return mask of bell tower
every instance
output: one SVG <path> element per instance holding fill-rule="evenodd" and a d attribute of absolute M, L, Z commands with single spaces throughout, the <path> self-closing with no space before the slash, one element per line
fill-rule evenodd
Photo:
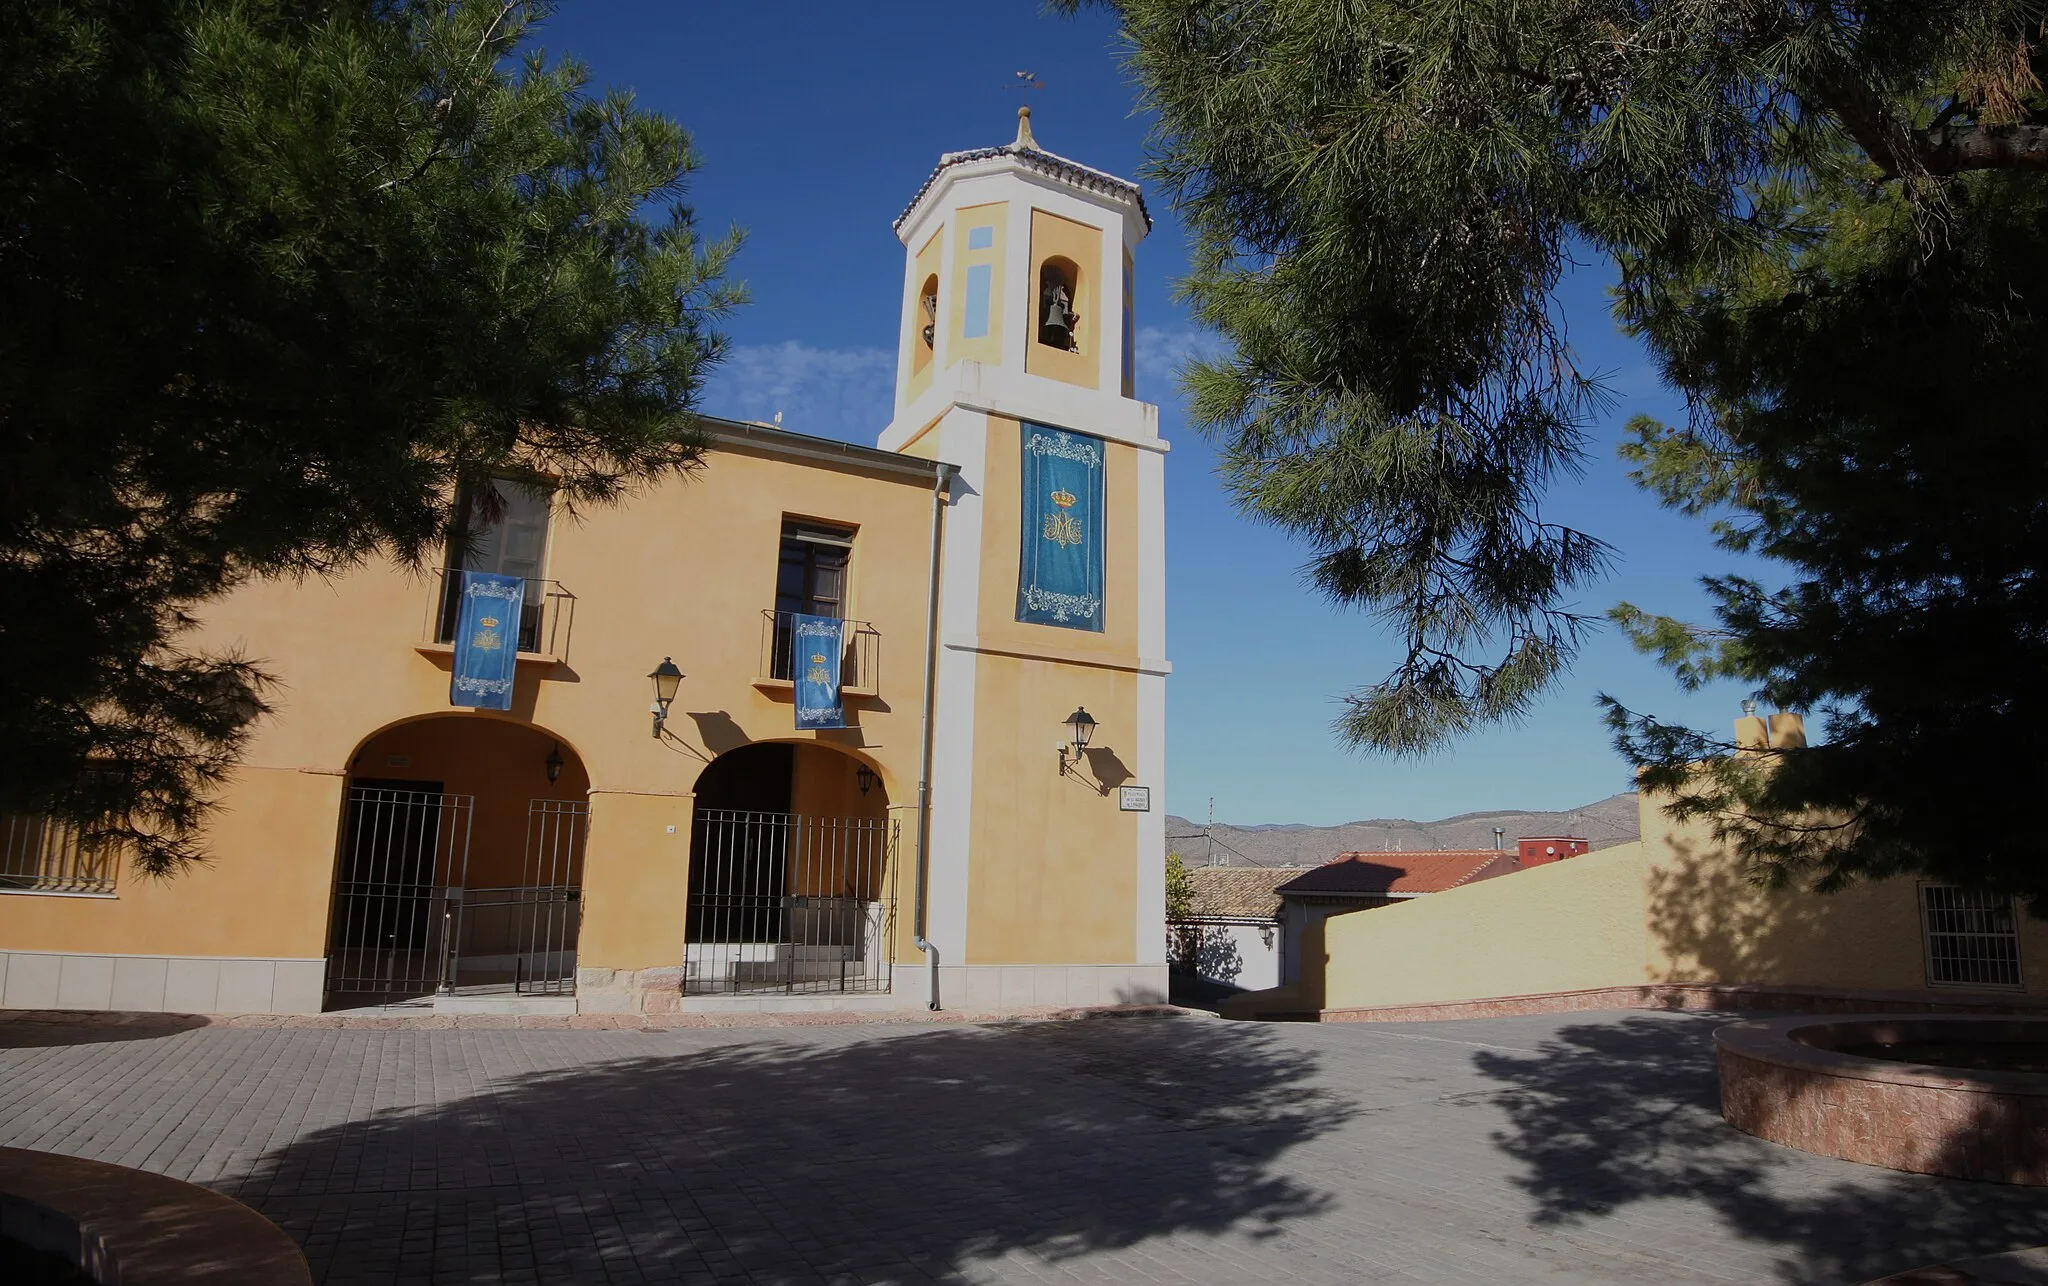
<path fill-rule="evenodd" d="M 1134 399 L 1134 252 L 1151 225 L 1137 184 L 1045 150 L 1023 108 L 1011 143 L 945 154 L 893 226 L 906 251 L 894 415 L 880 446 L 957 465 L 942 537 L 924 929 L 946 1007 L 1116 1003 L 1165 997 L 1164 870 L 1164 457 L 1155 407 Z M 1084 709 L 1096 723 L 1090 745 L 1071 745 L 1065 721 Z"/>

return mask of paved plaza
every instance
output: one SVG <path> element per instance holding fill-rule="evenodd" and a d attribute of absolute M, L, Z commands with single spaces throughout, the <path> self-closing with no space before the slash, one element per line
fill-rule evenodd
<path fill-rule="evenodd" d="M 1795 1153 L 1732 1132 L 1717 1117 L 1710 1032 L 1727 1015 L 1617 1012 L 1403 1025 L 1239 1024 L 1202 1018 L 684 1031 L 191 1029 L 0 1021 L 0 1143 L 93 1157 L 197 1181 L 247 1201 L 291 1232 L 327 1283 L 618 1282 L 1856 1282 L 1928 1262 L 2048 1242 L 2048 1194 L 1905 1175 Z"/>

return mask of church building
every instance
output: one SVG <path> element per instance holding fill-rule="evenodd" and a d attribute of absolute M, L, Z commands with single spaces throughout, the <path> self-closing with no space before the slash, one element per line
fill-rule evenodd
<path fill-rule="evenodd" d="M 758 424 L 706 419 L 712 447 L 692 478 L 644 487 L 619 506 L 569 516 L 547 492 L 508 479 L 474 504 L 479 536 L 430 575 L 382 564 L 328 580 L 257 582 L 199 608 L 198 647 L 241 650 L 280 681 L 205 836 L 210 861 L 166 879 L 143 878 L 49 823 L 0 819 L 0 1006 L 133 1011 L 639 1013 L 934 1007 L 986 1011 L 1164 1000 L 1164 453 L 1155 408 L 1133 398 L 1133 256 L 1150 223 L 1137 185 L 1041 149 L 1023 111 L 1013 143 L 944 155 L 894 225 L 905 252 L 894 416 L 868 448 Z"/>

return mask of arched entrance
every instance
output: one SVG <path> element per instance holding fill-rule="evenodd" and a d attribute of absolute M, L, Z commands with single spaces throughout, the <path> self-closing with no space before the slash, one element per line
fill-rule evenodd
<path fill-rule="evenodd" d="M 723 754 L 704 769 L 696 785 L 686 929 L 686 993 L 701 994 L 888 991 L 895 904 L 897 833 L 880 780 L 864 763 L 826 744 L 814 743 L 755 743 Z"/>
<path fill-rule="evenodd" d="M 350 763 L 328 936 L 326 1009 L 407 1001 L 432 995 L 572 994 L 574 983 L 588 790 L 588 777 L 576 752 L 543 730 L 487 716 L 448 714 L 392 725 L 366 739 Z"/>

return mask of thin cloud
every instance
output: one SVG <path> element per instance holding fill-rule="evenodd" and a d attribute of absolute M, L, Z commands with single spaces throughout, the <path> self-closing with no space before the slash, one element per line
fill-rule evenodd
<path fill-rule="evenodd" d="M 1135 347 L 1135 368 L 1141 387 L 1139 392 L 1149 400 L 1178 401 L 1180 369 L 1191 360 L 1216 358 L 1228 353 L 1228 347 L 1220 337 L 1211 332 L 1186 328 L 1148 327 L 1138 329 Z"/>
<path fill-rule="evenodd" d="M 893 403 L 895 354 L 882 348 L 821 348 L 791 339 L 777 344 L 735 346 L 714 374 L 702 404 L 707 411 L 733 419 L 772 422 L 779 411 L 783 427 L 793 431 L 861 443 L 872 443 L 889 421 Z"/>

